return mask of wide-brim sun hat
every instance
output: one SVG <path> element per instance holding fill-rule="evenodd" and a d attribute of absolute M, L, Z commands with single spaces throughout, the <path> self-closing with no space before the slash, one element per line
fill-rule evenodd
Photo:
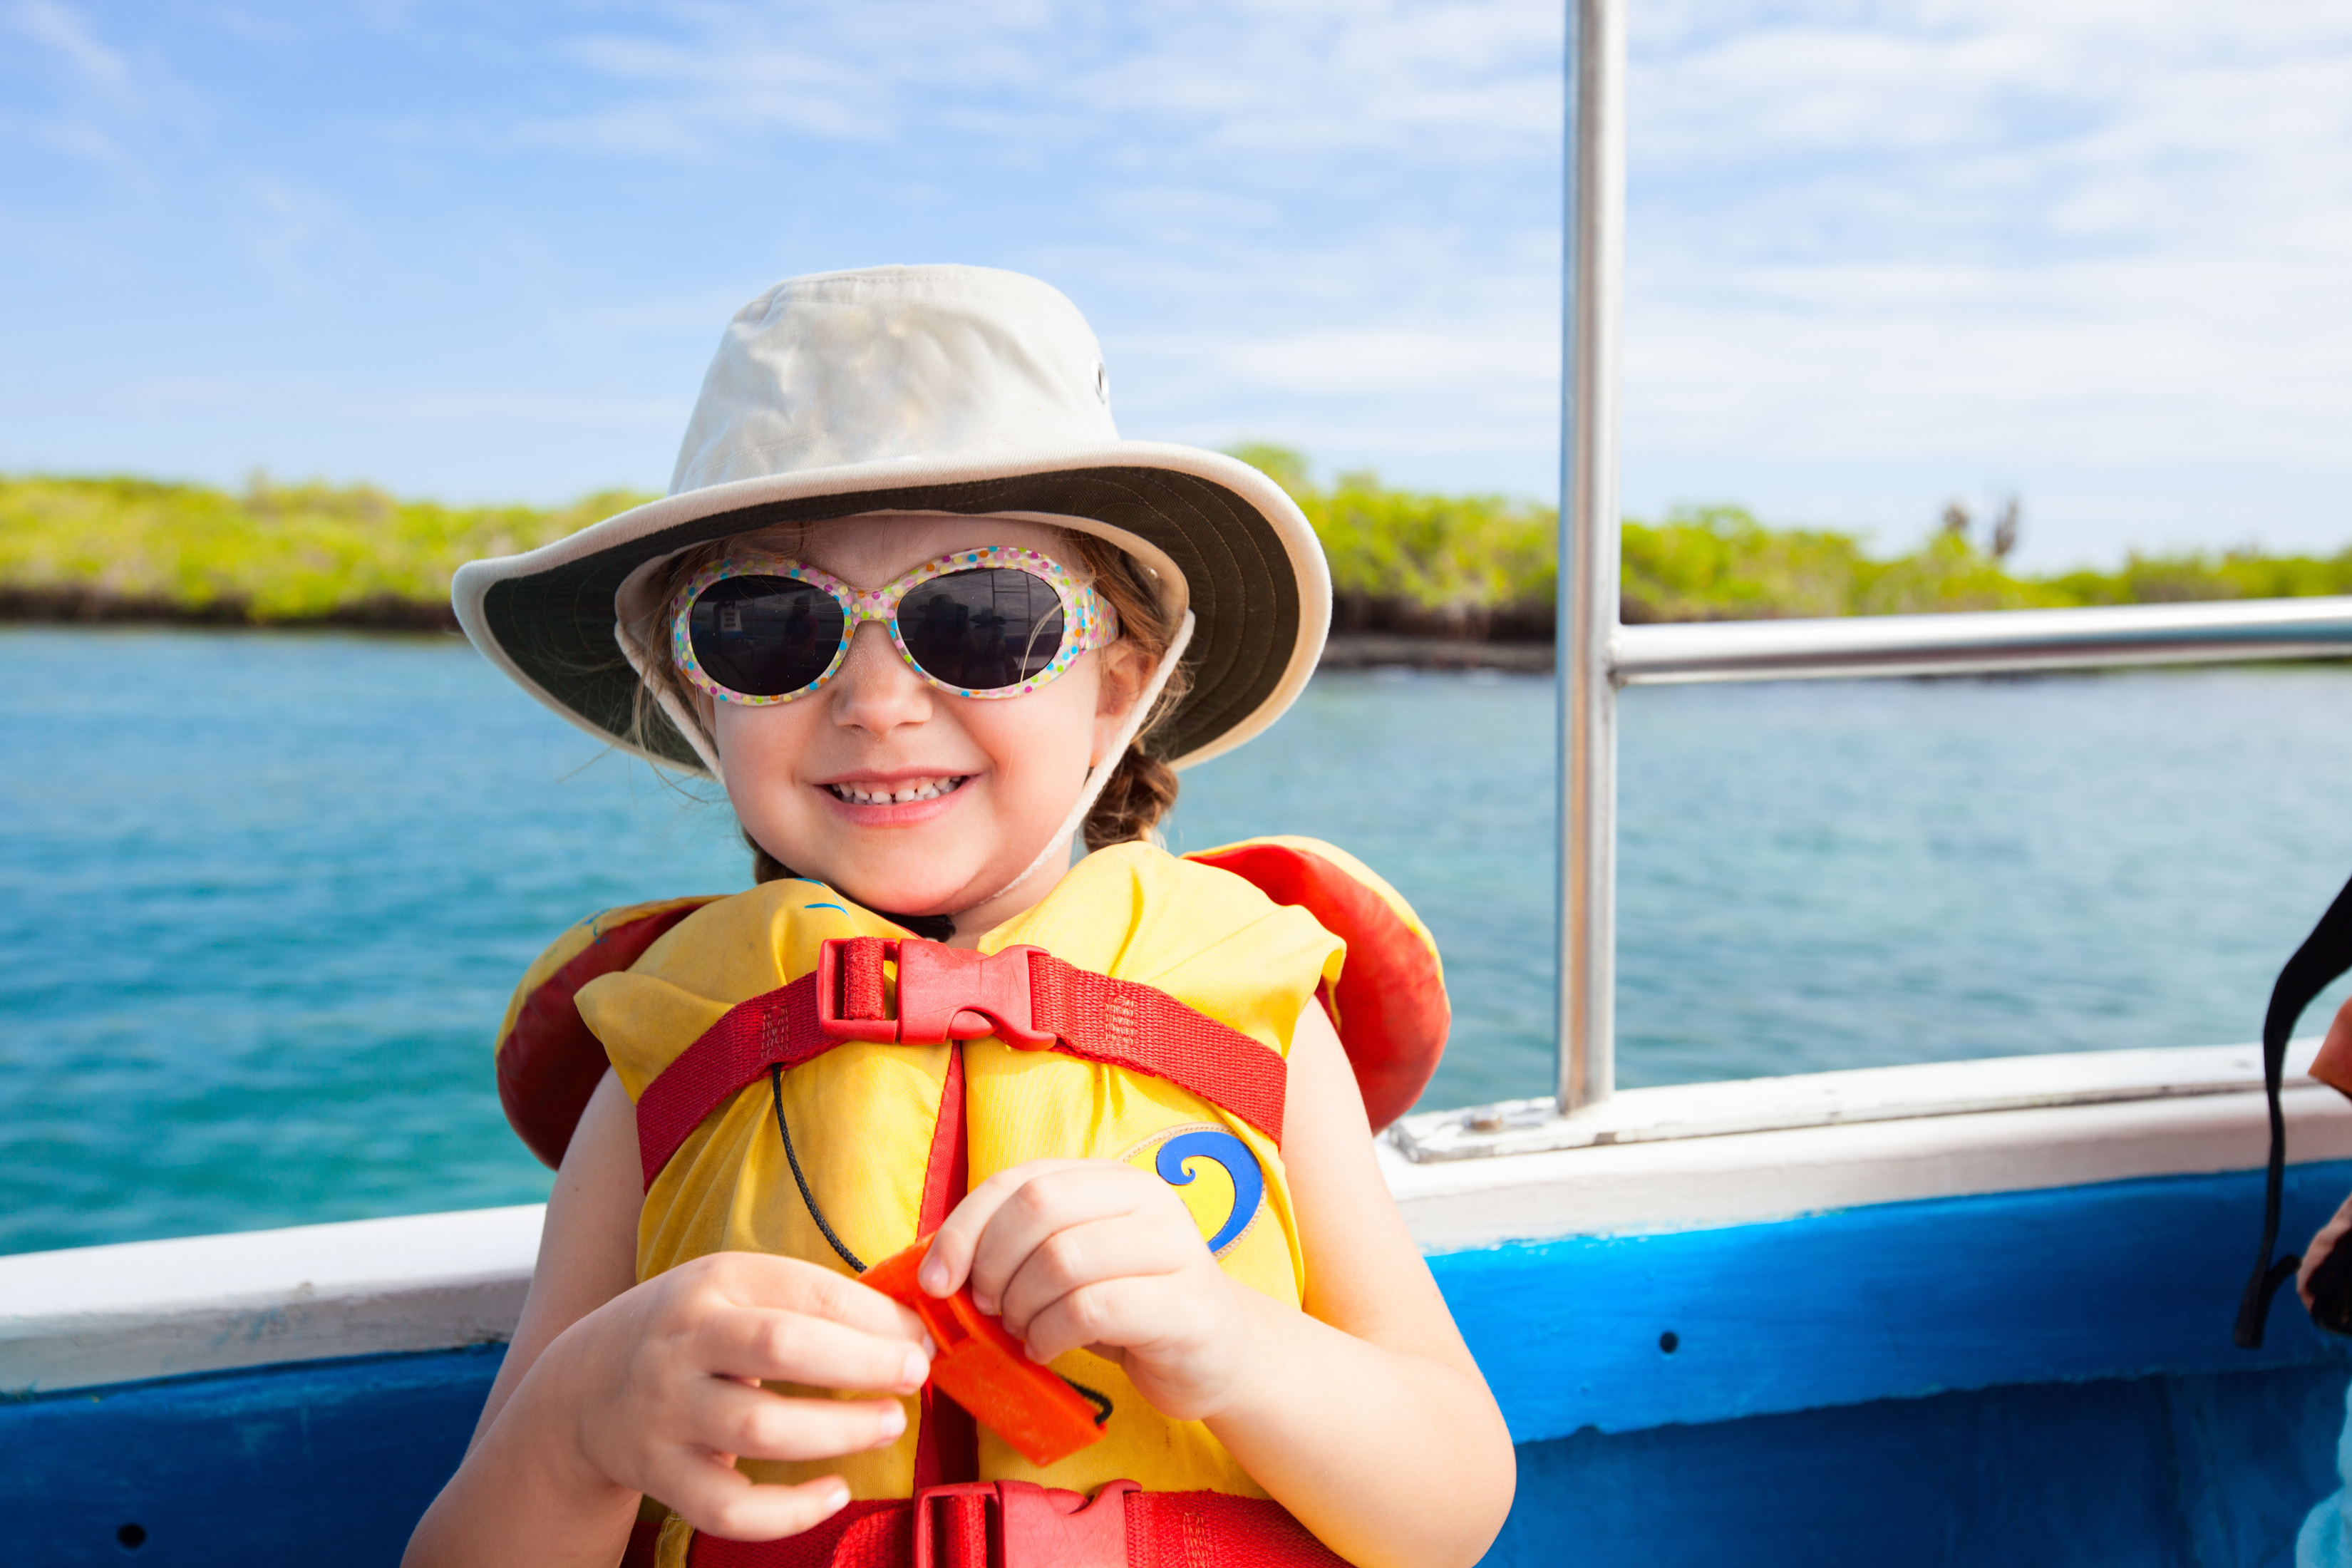
<path fill-rule="evenodd" d="M 472 643 L 528 691 L 581 728 L 664 766 L 708 773 L 711 750 L 695 715 L 674 700 L 640 732 L 636 692 L 648 651 L 630 645 L 625 623 L 650 610 L 665 563 L 684 550 L 739 533 L 879 513 L 1013 516 L 1097 534 L 1144 563 L 1163 603 L 1188 629 L 1153 682 L 1164 681 L 1181 657 L 1187 687 L 1153 731 L 1151 752 L 1178 769 L 1222 754 L 1263 731 L 1294 700 L 1315 669 L 1329 624 L 1330 584 L 1318 541 L 1291 497 L 1256 468 L 1205 448 L 1119 438 L 1110 411 L 1108 377 L 1096 336 L 1074 304 L 1052 286 L 1016 273 L 961 265 L 876 268 L 787 279 L 745 306 L 726 328 L 697 402 L 667 495 L 527 553 L 467 563 L 452 584 L 457 616 Z"/>

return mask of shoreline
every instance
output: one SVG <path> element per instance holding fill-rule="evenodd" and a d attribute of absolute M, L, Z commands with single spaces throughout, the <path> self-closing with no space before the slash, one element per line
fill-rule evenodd
<path fill-rule="evenodd" d="M 248 630 L 355 629 L 394 632 L 458 631 L 455 610 L 446 603 L 422 602 L 389 595 L 375 595 L 339 605 L 315 616 L 255 617 L 248 599 L 228 595 L 196 605 L 159 596 L 121 595 L 100 587 L 78 584 L 38 587 L 0 586 L 0 625 L 105 626 L 167 626 Z"/>
<path fill-rule="evenodd" d="M 1356 670 L 1397 668 L 1427 670 L 1485 670 L 1549 676 L 1554 670 L 1554 647 L 1549 642 L 1486 641 L 1454 637 L 1334 633 L 1328 637 L 1318 670 Z"/>

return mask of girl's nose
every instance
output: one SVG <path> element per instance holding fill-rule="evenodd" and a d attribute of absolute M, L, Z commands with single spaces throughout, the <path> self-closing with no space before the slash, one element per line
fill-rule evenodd
<path fill-rule="evenodd" d="M 836 724 L 863 730 L 878 739 L 904 725 L 920 723 L 931 717 L 933 689 L 915 674 L 891 643 L 887 626 L 877 622 L 866 622 L 856 628 L 842 668 L 831 685 L 831 714 Z"/>

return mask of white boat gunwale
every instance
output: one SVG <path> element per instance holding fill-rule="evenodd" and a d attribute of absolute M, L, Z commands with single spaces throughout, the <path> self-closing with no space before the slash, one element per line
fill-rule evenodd
<path fill-rule="evenodd" d="M 1763 1079 L 1785 1109 L 1859 1112 L 1786 1116 L 1780 1124 L 1692 1133 L 1732 1086 L 1706 1084 L 1626 1092 L 1611 1111 L 1626 1137 L 1477 1158 L 1413 1162 L 1392 1142 L 1380 1145 L 1383 1172 L 1418 1243 L 1433 1259 L 1522 1243 L 1717 1230 L 1923 1200 L 2084 1187 L 2146 1177 L 2249 1172 L 2261 1166 L 2267 1137 L 2258 1047 L 2242 1046 L 2009 1058 Z M 22 1397 L 207 1373 L 500 1342 L 510 1334 L 535 1263 L 542 1205 L 532 1205 L 0 1256 L 0 1397 Z M 2352 1160 L 2352 1104 L 2299 1076 L 2284 1098 L 2296 1163 Z M 2040 1100 L 1991 1104 L 1982 1095 L 2011 1079 L 2040 1085 Z M 1412 1120 L 1425 1131 L 1464 1112 L 1437 1112 Z"/>

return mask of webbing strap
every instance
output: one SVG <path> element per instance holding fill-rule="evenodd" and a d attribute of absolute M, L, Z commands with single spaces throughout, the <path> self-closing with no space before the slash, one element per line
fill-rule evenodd
<path fill-rule="evenodd" d="M 1115 1481 L 1087 1507 L 1077 1495 L 1014 1481 L 916 1499 L 856 1501 L 800 1536 L 748 1543 L 696 1533 L 688 1555 L 692 1568 L 1346 1568 L 1341 1560 L 1276 1501 L 1208 1491 L 1117 1493 Z M 927 1562 L 917 1562 L 917 1508 L 930 1510 Z M 1091 1528 L 1090 1512 L 1109 1506 L 1121 1517 Z M 1076 1527 L 1066 1532 L 1056 1523 L 1065 1518 Z"/>
<path fill-rule="evenodd" d="M 816 977 L 813 973 L 734 1006 L 649 1083 L 638 1099 L 635 1110 L 644 1182 L 647 1190 L 678 1148 L 713 1110 L 773 1066 L 796 1067 L 840 1043 L 822 1033 L 816 1023 Z"/>
<path fill-rule="evenodd" d="M 1128 1562 L 1157 1568 L 1343 1568 L 1343 1561 L 1277 1502 L 1210 1491 L 1169 1493 L 1137 1491 L 1127 1498 Z"/>
<path fill-rule="evenodd" d="M 1032 1028 L 1053 1035 L 1053 1050 L 1165 1079 L 1234 1114 L 1280 1144 L 1287 1069 L 1282 1057 L 1257 1040 L 1207 1016 L 1153 986 L 1080 969 L 1037 949 L 1028 952 Z M 680 1146 L 715 1109 L 772 1066 L 797 1067 L 842 1043 L 819 1024 L 818 973 L 812 973 L 734 1006 L 649 1083 L 636 1102 L 636 1119 L 644 1181 L 647 1190 Z M 845 941 L 841 956 L 844 1016 L 873 1017 L 879 1015 L 879 943 L 874 945 L 872 976 L 865 973 L 868 948 Z"/>
<path fill-rule="evenodd" d="M 2242 1299 L 2232 1339 L 2241 1348 L 2254 1349 L 2263 1345 L 2269 1309 L 2277 1290 L 2294 1275 L 2302 1259 L 2293 1254 L 2273 1262 L 2282 1215 L 2286 1131 L 2280 1097 L 2285 1050 L 2294 1027 L 2309 1005 L 2327 985 L 2352 967 L 2352 880 L 2347 883 L 2280 973 L 2270 1000 L 2263 1028 L 2263 1060 L 2270 1136 L 2263 1223 L 2259 1256 Z"/>
<path fill-rule="evenodd" d="M 918 1237 L 936 1232 L 969 1188 L 969 1129 L 966 1112 L 963 1046 L 952 1045 L 928 1158 L 917 1228 Z M 975 1480 L 978 1476 L 978 1433 L 974 1417 L 929 1379 L 920 1389 L 914 1479 L 916 1489 Z"/>
<path fill-rule="evenodd" d="M 1278 1144 L 1282 1136 L 1286 1075 L 1284 1058 L 1255 1039 L 1208 1016 L 1154 987 L 1080 969 L 1041 951 L 1030 953 L 1033 1025 L 1055 1033 L 1057 1051 L 1166 1079 L 1233 1113 Z"/>

